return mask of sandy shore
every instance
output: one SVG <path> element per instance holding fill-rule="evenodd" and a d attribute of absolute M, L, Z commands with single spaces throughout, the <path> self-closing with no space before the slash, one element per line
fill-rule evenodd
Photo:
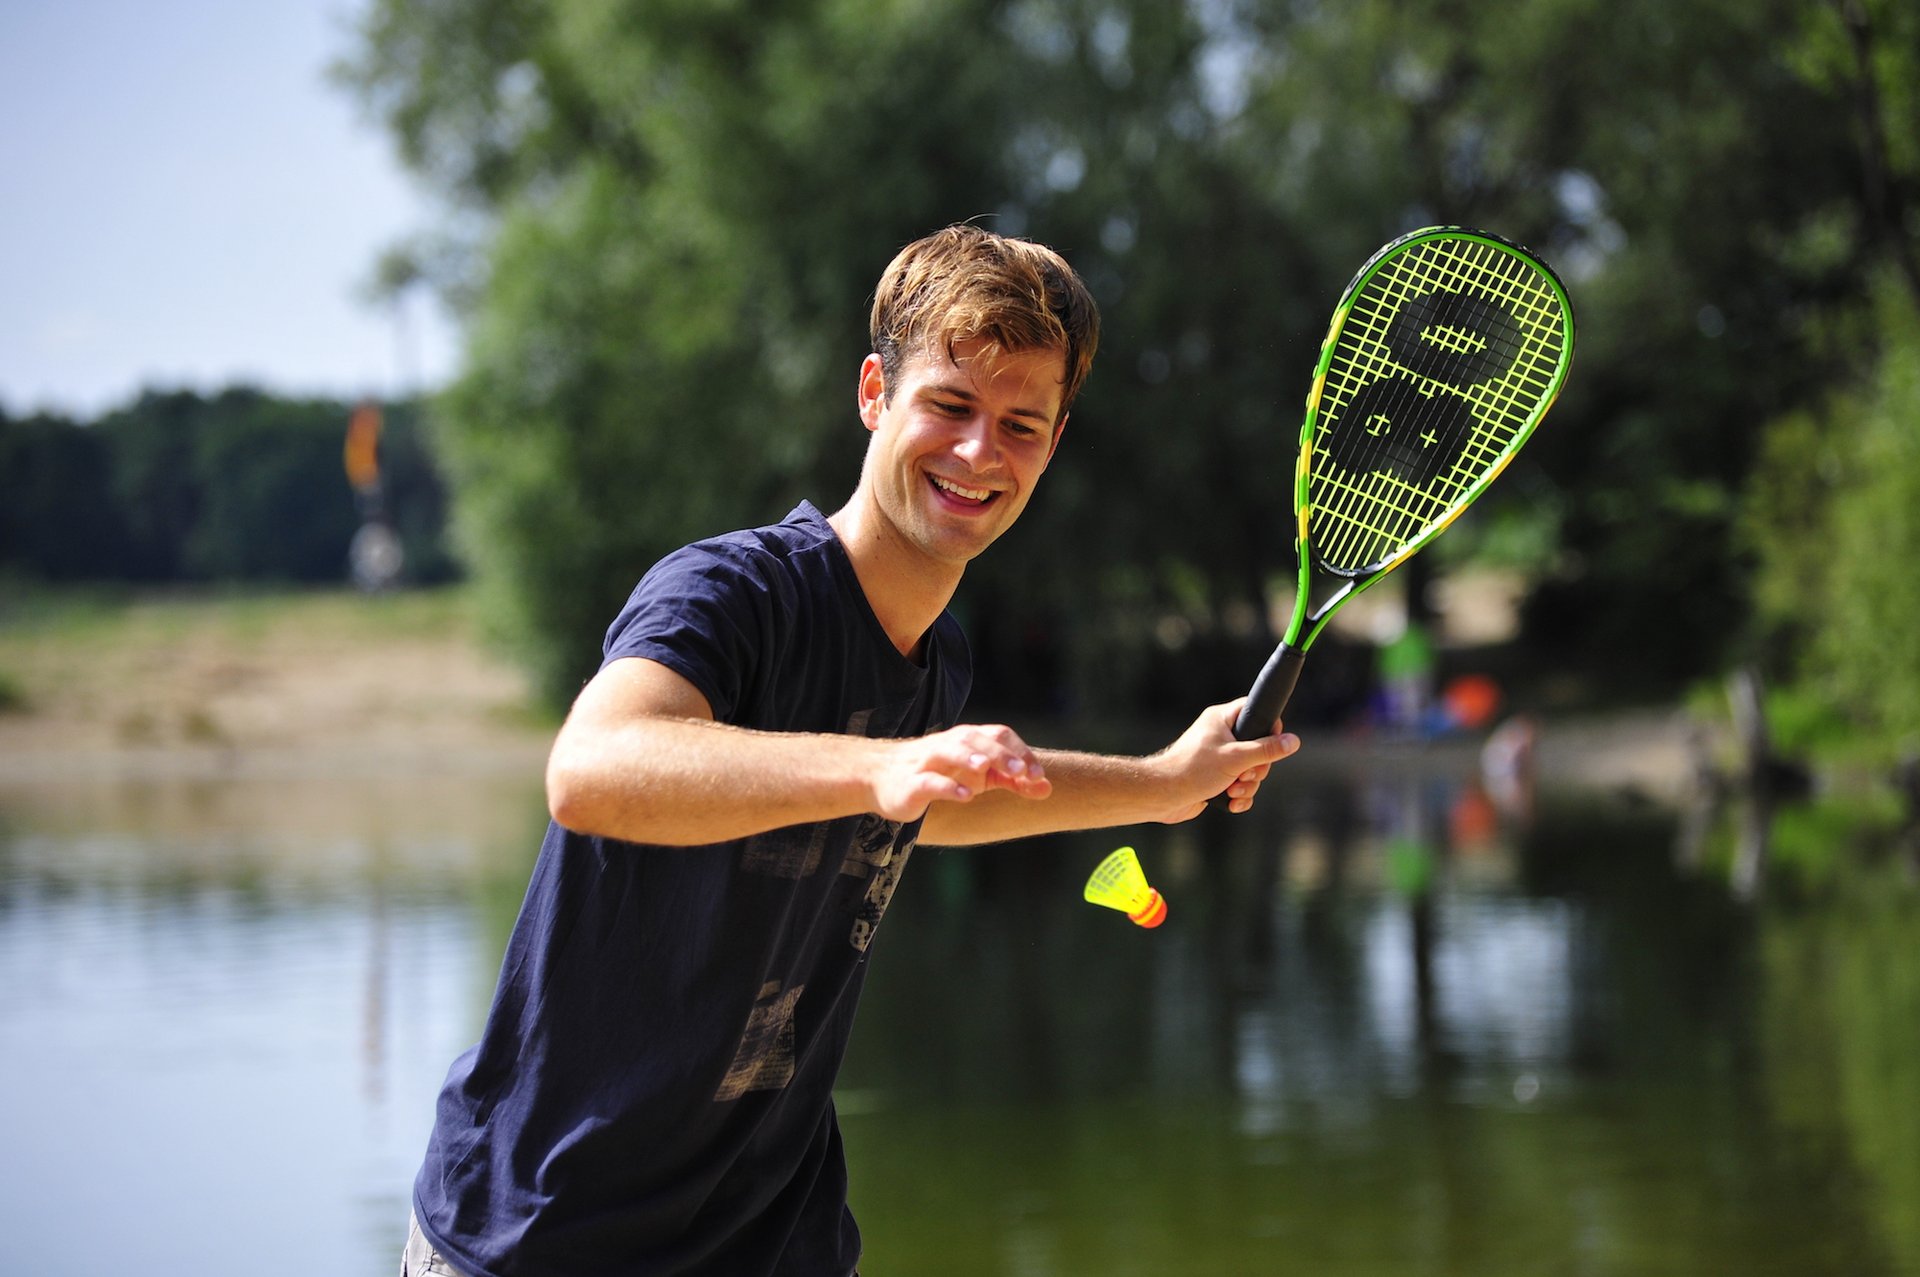
<path fill-rule="evenodd" d="M 165 604 L 117 618 L 109 628 L 68 627 L 8 641 L 5 661 L 24 688 L 25 705 L 0 716 L 0 784 L 36 784 L 78 779 L 423 771 L 538 768 L 554 725 L 534 712 L 526 679 L 510 663 L 484 649 L 455 607 L 436 603 L 365 625 L 350 597 L 319 597 L 244 613 Z"/>

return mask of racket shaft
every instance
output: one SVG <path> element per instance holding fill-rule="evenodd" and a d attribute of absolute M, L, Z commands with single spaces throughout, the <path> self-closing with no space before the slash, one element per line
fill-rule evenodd
<path fill-rule="evenodd" d="M 1234 725 L 1235 738 L 1243 741 L 1257 739 L 1272 733 L 1289 700 L 1305 658 L 1305 651 L 1281 642 L 1259 674 Z"/>

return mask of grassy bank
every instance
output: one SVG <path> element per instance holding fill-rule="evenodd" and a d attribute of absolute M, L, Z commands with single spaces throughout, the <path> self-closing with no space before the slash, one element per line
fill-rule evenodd
<path fill-rule="evenodd" d="M 0 601 L 0 757 L 75 757 L 109 751 L 237 754 L 243 751 L 440 749 L 513 745 L 550 728 L 534 713 L 520 672 L 486 648 L 468 591 L 457 587 L 366 596 L 350 591 L 129 591 L 21 589 L 9 585 Z"/>

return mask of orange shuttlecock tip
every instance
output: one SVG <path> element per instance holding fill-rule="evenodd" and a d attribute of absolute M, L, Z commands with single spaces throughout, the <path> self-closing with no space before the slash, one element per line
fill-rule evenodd
<path fill-rule="evenodd" d="M 1115 851 L 1098 865 L 1087 882 L 1084 895 L 1089 902 L 1123 912 L 1137 925 L 1147 928 L 1158 927 L 1167 917 L 1167 905 L 1160 893 L 1148 884 L 1133 848 L 1125 846 Z"/>

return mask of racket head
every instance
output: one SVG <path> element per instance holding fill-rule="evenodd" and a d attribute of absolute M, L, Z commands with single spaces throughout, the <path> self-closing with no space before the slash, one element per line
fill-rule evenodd
<path fill-rule="evenodd" d="M 1487 232 L 1459 227 L 1432 227 L 1410 233 L 1384 246 L 1353 276 L 1336 309 L 1321 351 L 1302 426 L 1295 492 L 1302 589 L 1287 641 L 1300 637 L 1310 570 L 1350 580 L 1341 600 L 1390 571 L 1432 540 L 1497 477 L 1536 428 L 1563 386 L 1573 352 L 1574 310 L 1556 273 L 1530 251 Z"/>

